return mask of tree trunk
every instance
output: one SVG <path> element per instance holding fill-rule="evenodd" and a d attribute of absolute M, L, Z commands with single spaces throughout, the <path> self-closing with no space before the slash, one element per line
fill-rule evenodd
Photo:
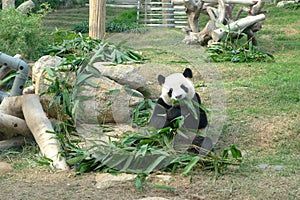
<path fill-rule="evenodd" d="M 198 33 L 200 31 L 199 26 L 199 18 L 203 4 L 202 3 L 198 4 L 195 3 L 195 1 L 191 0 L 185 2 L 186 12 L 188 19 L 189 28 L 190 28 L 193 33 Z"/>
<path fill-rule="evenodd" d="M 252 6 L 251 5 L 250 11 L 250 15 L 255 15 L 260 14 L 261 10 L 265 3 L 263 0 L 259 0 L 258 3 Z"/>
<path fill-rule="evenodd" d="M 106 12 L 106 0 L 90 0 L 89 3 L 89 36 L 96 39 L 104 39 L 105 33 Z"/>

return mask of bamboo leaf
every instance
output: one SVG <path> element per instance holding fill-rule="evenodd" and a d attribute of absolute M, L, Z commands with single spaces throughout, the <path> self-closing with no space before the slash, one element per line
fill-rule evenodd
<path fill-rule="evenodd" d="M 153 171 L 155 168 L 156 167 L 167 157 L 165 156 L 159 156 L 154 162 L 150 164 L 146 170 L 145 169 L 144 173 L 148 174 L 152 172 L 153 172 Z"/>
<path fill-rule="evenodd" d="M 15 73 L 11 74 L 6 77 L 2 80 L 0 80 L 0 86 L 4 84 L 10 80 L 18 75 L 18 73 Z"/>
<path fill-rule="evenodd" d="M 47 72 L 49 76 L 54 77 L 55 75 L 55 73 L 53 69 L 48 67 L 46 67 L 45 70 Z"/>
<path fill-rule="evenodd" d="M 134 155 L 130 155 L 130 157 L 129 155 L 126 161 L 126 162 L 121 170 L 121 171 L 125 171 L 123 172 L 127 171 L 128 168 L 134 159 Z"/>
<path fill-rule="evenodd" d="M 193 167 L 197 164 L 200 159 L 200 157 L 198 156 L 194 156 L 192 159 L 184 169 L 182 173 L 184 175 L 188 174 Z"/>
<path fill-rule="evenodd" d="M 94 75 L 92 74 L 81 74 L 81 75 L 77 77 L 76 84 L 76 85 L 80 85 L 81 84 L 88 79 Z"/>

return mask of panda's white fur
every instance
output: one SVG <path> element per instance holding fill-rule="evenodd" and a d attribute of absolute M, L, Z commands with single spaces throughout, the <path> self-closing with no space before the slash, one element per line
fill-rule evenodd
<path fill-rule="evenodd" d="M 195 93 L 194 85 L 192 81 L 181 73 L 174 73 L 164 78 L 164 83 L 160 84 L 162 85 L 161 97 L 166 104 L 171 106 L 174 100 L 181 100 L 187 98 L 187 99 L 191 99 L 194 97 Z M 171 88 L 173 90 L 170 98 L 169 94 L 168 94 Z M 185 90 L 181 87 L 182 85 L 188 89 L 188 91 Z"/>

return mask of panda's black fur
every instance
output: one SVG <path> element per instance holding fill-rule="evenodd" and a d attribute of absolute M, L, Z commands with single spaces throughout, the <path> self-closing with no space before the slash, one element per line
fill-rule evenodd
<path fill-rule="evenodd" d="M 191 111 L 188 107 L 183 104 L 173 104 L 174 100 L 181 100 L 188 99 L 193 101 L 201 105 L 201 99 L 198 93 L 195 91 L 194 86 L 191 80 L 193 76 L 192 70 L 190 68 L 186 68 L 183 73 L 175 73 L 165 77 L 161 75 L 158 76 L 158 81 L 162 88 L 161 96 L 159 98 L 152 114 L 149 125 L 157 129 L 161 129 L 169 126 L 174 128 L 174 119 L 183 115 L 184 119 L 183 128 L 196 130 L 205 128 L 208 124 L 207 116 L 205 111 L 199 106 L 195 106 L 195 109 L 197 117 Z M 212 149 L 212 142 L 210 138 L 196 135 L 191 144 L 210 150 Z M 193 153 L 199 153 L 198 149 L 192 148 L 188 150 Z"/>

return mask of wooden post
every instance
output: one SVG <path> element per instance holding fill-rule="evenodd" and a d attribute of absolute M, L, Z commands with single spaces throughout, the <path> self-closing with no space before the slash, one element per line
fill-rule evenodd
<path fill-rule="evenodd" d="M 105 35 L 105 31 L 106 11 L 106 0 L 90 0 L 89 3 L 89 36 L 96 39 L 103 39 Z"/>
<path fill-rule="evenodd" d="M 2 8 L 3 10 L 8 8 L 11 7 L 15 8 L 15 0 L 2 0 Z"/>
<path fill-rule="evenodd" d="M 173 27 L 175 26 L 174 17 L 174 10 L 172 10 L 173 7 L 171 3 L 171 0 L 162 0 L 162 12 L 163 24 L 167 26 L 165 27 Z M 170 26 L 167 25 L 170 24 Z"/>

